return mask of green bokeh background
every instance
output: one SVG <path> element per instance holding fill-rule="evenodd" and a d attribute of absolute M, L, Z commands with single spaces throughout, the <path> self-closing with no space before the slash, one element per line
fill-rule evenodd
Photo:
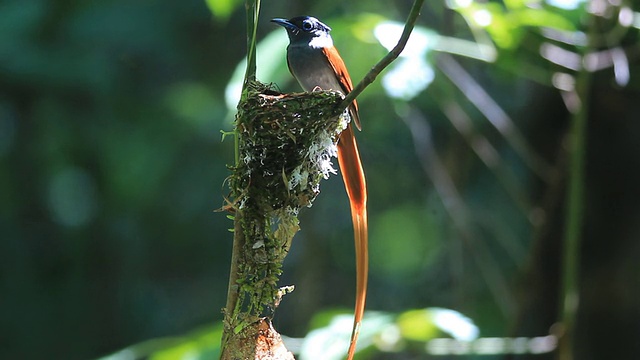
<path fill-rule="evenodd" d="M 221 141 L 220 130 L 231 130 L 232 112 L 227 108 L 224 91 L 246 52 L 244 9 L 240 1 L 165 0 L 105 1 L 4 0 L 0 6 L 0 359 L 92 359 L 145 339 L 178 335 L 218 322 L 225 302 L 231 243 L 231 221 L 217 211 L 229 190 L 223 185 L 233 158 L 233 141 Z M 411 101 L 391 100 L 377 81 L 359 98 L 363 130 L 358 136 L 370 190 L 371 272 L 368 308 L 392 312 L 435 306 L 457 309 L 474 320 L 484 336 L 541 336 L 557 319 L 567 164 L 567 130 L 572 118 L 551 81 L 554 72 L 565 70 L 539 56 L 540 44 L 549 41 L 540 30 L 540 19 L 517 13 L 524 2 L 489 3 L 496 24 L 485 31 L 497 44 L 498 59 L 494 64 L 457 56 L 462 66 L 512 119 L 531 152 L 551 167 L 553 176 L 545 180 L 535 174 L 510 141 L 515 135 L 502 136 L 438 68 L 436 51 L 426 59 L 436 72 L 433 84 Z M 583 297 L 577 337 L 578 359 L 629 359 L 640 356 L 640 320 L 639 213 L 640 153 L 638 31 L 633 28 L 600 51 L 619 45 L 628 52 L 630 82 L 617 85 L 611 67 L 594 73 L 588 107 L 587 170 L 584 180 L 587 189 L 580 283 Z M 281 282 L 296 285 L 296 291 L 285 298 L 274 320 L 280 333 L 302 338 L 314 313 L 331 308 L 351 309 L 354 289 L 353 249 L 347 199 L 338 175 L 324 182 L 319 200 L 301 215 L 302 230 L 295 238 Z M 324 2 L 263 1 L 259 40 L 277 30 L 268 19 L 312 13 L 327 22 L 355 81 L 386 53 L 371 35 L 371 24 L 382 18 L 403 21 L 410 7 L 408 1 Z M 462 15 L 438 3 L 427 3 L 417 24 L 455 38 L 477 40 Z M 498 172 L 487 167 L 447 117 L 446 108 L 453 102 L 468 114 L 473 133 L 492 144 L 498 156 Z M 283 46 L 259 53 L 262 61 L 280 64 L 260 80 L 276 82 L 283 91 L 299 91 L 287 74 Z M 584 6 L 572 11 L 555 9 L 541 18 L 557 27 L 585 28 L 585 12 Z M 610 24 L 603 19 L 595 31 L 605 31 Z M 636 1 L 627 5 L 636 12 L 640 7 Z M 456 191 L 443 193 L 443 183 Z"/>

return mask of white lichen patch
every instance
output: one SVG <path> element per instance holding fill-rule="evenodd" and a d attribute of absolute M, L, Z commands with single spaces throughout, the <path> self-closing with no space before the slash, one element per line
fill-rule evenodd
<path fill-rule="evenodd" d="M 305 190 L 308 182 L 309 172 L 304 170 L 302 165 L 298 165 L 292 172 L 289 180 L 287 186 L 289 190 L 293 190 L 300 185 L 300 190 Z"/>
<path fill-rule="evenodd" d="M 317 137 L 317 141 L 313 142 L 308 149 L 308 153 L 303 157 L 308 160 L 299 165 L 291 172 L 289 180 L 287 184 L 289 190 L 293 190 L 299 187 L 298 190 L 304 190 L 309 186 L 310 172 L 320 173 L 324 179 L 328 179 L 331 174 L 337 174 L 337 171 L 333 164 L 332 159 L 337 157 L 337 142 L 334 140 L 336 135 L 324 130 L 322 130 Z M 346 111 L 340 118 L 340 123 L 338 129 L 340 132 L 347 128 L 350 118 Z M 311 184 L 313 191 L 317 191 L 319 185 L 315 184 Z"/>

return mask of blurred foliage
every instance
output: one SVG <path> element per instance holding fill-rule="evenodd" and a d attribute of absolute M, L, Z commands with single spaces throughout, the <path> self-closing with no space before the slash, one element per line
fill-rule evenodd
<path fill-rule="evenodd" d="M 148 359 L 153 360 L 190 359 L 219 359 L 220 355 L 220 339 L 222 336 L 222 323 L 218 323 L 215 327 L 208 326 L 208 327 L 193 331 L 180 337 L 161 338 L 149 340 L 142 343 L 130 346 L 110 355 L 99 358 L 103 360 Z"/>
<path fill-rule="evenodd" d="M 478 331 L 473 322 L 459 313 L 452 310 L 437 308 L 428 308 L 406 311 L 397 316 L 382 312 L 369 312 L 363 321 L 363 330 L 359 343 L 360 353 L 372 353 L 377 352 L 396 353 L 407 347 L 417 349 L 417 353 L 423 353 L 419 348 L 424 348 L 428 341 L 437 336 L 447 336 L 464 340 L 473 340 Z M 187 359 L 210 360 L 218 359 L 220 355 L 220 339 L 222 335 L 222 324 L 218 323 L 215 327 L 197 330 L 178 338 L 161 338 L 150 340 L 126 348 L 99 359 L 106 360 L 146 359 L 157 360 Z M 336 311 L 317 312 L 312 321 L 314 325 L 308 335 L 300 343 L 299 339 L 285 338 L 285 344 L 303 360 L 321 359 L 326 360 L 338 360 L 343 358 L 348 347 L 352 324 L 352 314 Z"/>
<path fill-rule="evenodd" d="M 358 135 L 370 191 L 371 271 L 368 307 L 379 324 L 401 323 L 427 333 L 431 326 L 424 312 L 406 309 L 451 308 L 469 317 L 483 336 L 545 336 L 558 317 L 566 168 L 567 129 L 577 108 L 588 111 L 585 227 L 581 247 L 581 298 L 576 339 L 577 359 L 633 359 L 640 355 L 640 270 L 637 266 L 640 165 L 638 34 L 639 2 L 507 0 L 483 2 L 454 0 L 427 3 L 418 22 L 416 43 L 359 97 L 364 130 Z M 205 353 L 214 358 L 226 291 L 231 239 L 229 219 L 213 211 L 223 204 L 228 165 L 233 161 L 232 141 L 220 142 L 220 129 L 229 130 L 234 112 L 238 69 L 242 75 L 246 41 L 243 3 L 233 0 L 63 2 L 6 0 L 0 3 L 0 314 L 0 358 L 96 358 L 123 348 L 165 359 Z M 302 212 L 301 228 L 285 264 L 282 284 L 295 284 L 297 291 L 285 297 L 273 323 L 281 333 L 298 339 L 307 334 L 316 314 L 331 308 L 349 308 L 353 301 L 354 277 L 351 227 L 347 199 L 338 176 L 322 184 L 322 193 L 312 208 Z M 324 2 L 263 2 L 259 30 L 258 79 L 275 83 L 284 91 L 300 91 L 285 68 L 286 34 L 267 20 L 310 13 L 327 23 L 355 82 L 386 53 L 385 44 L 411 7 L 406 1 Z M 374 358 L 416 358 L 412 348 L 398 353 L 368 348 L 362 354 Z M 591 77 L 590 98 L 577 98 L 575 84 L 580 75 Z M 412 67 L 424 81 L 405 74 Z M 390 84 L 408 91 L 393 93 Z M 407 330 L 400 336 L 420 338 Z"/>

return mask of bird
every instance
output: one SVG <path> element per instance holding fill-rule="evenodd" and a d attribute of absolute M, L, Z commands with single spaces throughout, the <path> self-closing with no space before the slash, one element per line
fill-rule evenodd
<path fill-rule="evenodd" d="M 289 19 L 276 18 L 271 21 L 286 28 L 290 43 L 287 48 L 287 60 L 289 71 L 305 91 L 313 91 L 317 89 L 339 91 L 346 95 L 354 88 L 345 64 L 336 48 L 330 35 L 331 28 L 312 16 L 300 16 Z M 356 295 L 353 326 L 348 353 L 349 360 L 353 358 L 365 308 L 368 276 L 368 238 L 367 193 L 365 176 L 352 124 L 361 131 L 361 127 L 357 104 L 355 100 L 349 105 L 348 110 L 351 120 L 339 136 L 337 144 L 339 166 L 349 200 L 353 226 L 356 258 Z"/>

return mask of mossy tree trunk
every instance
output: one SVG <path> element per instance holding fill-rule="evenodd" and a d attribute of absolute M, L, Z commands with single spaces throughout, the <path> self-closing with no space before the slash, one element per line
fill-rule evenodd
<path fill-rule="evenodd" d="M 257 82 L 251 81 L 239 106 L 235 131 L 238 147 L 237 163 L 232 168 L 232 174 L 229 180 L 232 198 L 228 208 L 234 215 L 234 243 L 227 306 L 225 310 L 225 328 L 222 345 L 222 359 L 293 359 L 293 355 L 286 350 L 279 335 L 273 328 L 270 321 L 283 295 L 293 290 L 293 286 L 279 287 L 278 282 L 283 262 L 295 234 L 299 229 L 297 216 L 301 208 L 310 206 L 319 192 L 319 182 L 335 172 L 330 159 L 336 155 L 337 138 L 347 124 L 347 116 L 335 115 L 335 109 L 342 100 L 341 93 L 331 91 L 297 94 L 280 94 Z"/>

